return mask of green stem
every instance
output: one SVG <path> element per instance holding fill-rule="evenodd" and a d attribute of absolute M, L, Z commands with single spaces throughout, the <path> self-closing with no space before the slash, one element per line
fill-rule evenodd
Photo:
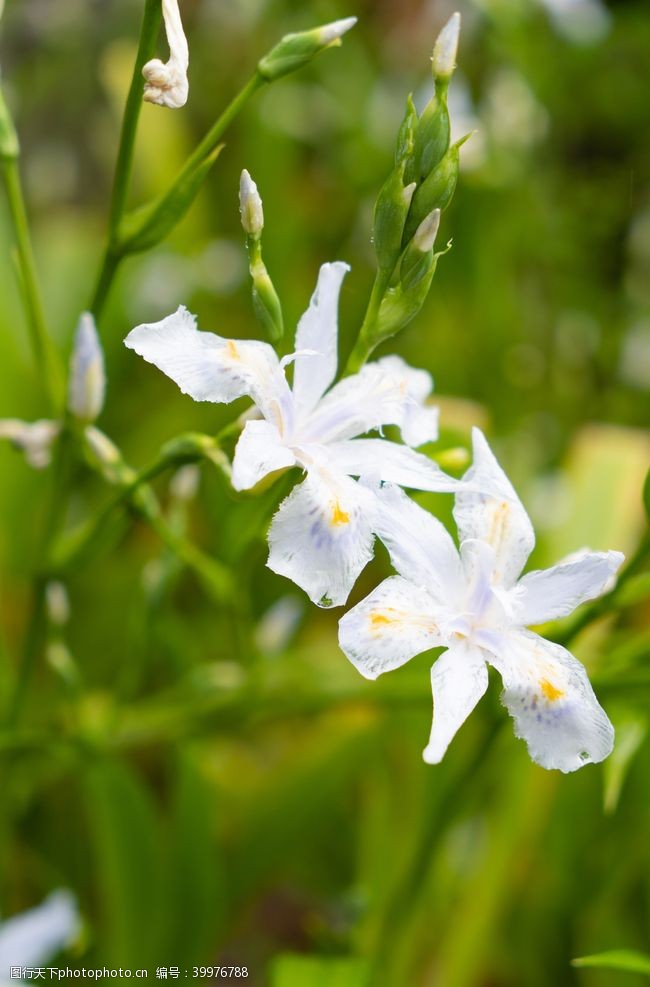
<path fill-rule="evenodd" d="M 3 159 L 2 166 L 9 207 L 15 233 L 21 291 L 25 307 L 32 346 L 38 373 L 40 377 L 43 390 L 47 395 L 52 409 L 58 412 L 62 396 L 62 373 L 58 358 L 47 330 L 42 300 L 37 276 L 17 158 Z"/>
<path fill-rule="evenodd" d="M 372 352 L 381 340 L 375 336 L 374 331 L 381 304 L 390 280 L 390 272 L 378 270 L 375 279 L 362 325 L 355 345 L 348 359 L 345 370 L 346 375 L 357 373 L 364 365 Z"/>
<path fill-rule="evenodd" d="M 174 180 L 170 189 L 187 181 L 187 179 L 215 148 L 227 128 L 253 94 L 267 82 L 257 71 L 230 103 L 189 157 Z M 130 171 L 133 150 L 131 145 L 131 154 L 128 160 L 128 171 L 125 179 L 120 175 L 120 198 L 114 198 L 114 204 L 111 210 L 109 241 L 106 247 L 90 308 L 97 318 L 101 314 L 116 271 L 123 257 L 117 244 L 118 227 L 124 211 L 125 198 L 122 189 Z M 135 126 L 128 131 L 132 143 L 135 133 Z M 138 107 L 141 102 L 141 95 L 138 88 Z M 129 97 L 130 101 L 133 90 L 133 85 Z"/>
<path fill-rule="evenodd" d="M 31 610 L 28 622 L 17 676 L 7 715 L 8 724 L 15 727 L 21 716 L 27 691 L 42 644 L 46 628 L 46 600 L 47 574 L 38 568 L 33 581 Z M 43 522 L 41 539 L 37 557 L 41 568 L 49 552 L 50 546 L 61 524 L 66 502 L 65 496 L 68 472 L 70 464 L 71 438 L 68 428 L 64 426 L 56 450 L 50 498 Z"/>
<path fill-rule="evenodd" d="M 120 259 L 113 247 L 116 233 L 126 205 L 134 155 L 136 133 L 143 100 L 143 88 L 142 67 L 153 55 L 161 23 L 161 0 L 145 0 L 137 53 L 123 117 L 109 213 L 107 242 L 90 309 L 98 318 L 102 310 Z"/>

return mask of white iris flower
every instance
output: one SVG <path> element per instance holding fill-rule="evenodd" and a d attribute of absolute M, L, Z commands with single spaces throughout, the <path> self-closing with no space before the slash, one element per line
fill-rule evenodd
<path fill-rule="evenodd" d="M 11 968 L 39 968 L 63 948 L 73 942 L 79 933 L 80 921 L 75 900 L 70 891 L 58 890 L 49 895 L 42 904 L 35 908 L 0 922 L 0 987 L 18 982 Z"/>
<path fill-rule="evenodd" d="M 142 73 L 145 80 L 143 99 L 149 102 L 175 109 L 184 106 L 188 97 L 189 85 L 187 76 L 189 61 L 189 50 L 181 19 L 178 0 L 162 0 L 162 11 L 170 54 L 168 61 L 164 63 L 158 58 L 151 59 L 143 66 Z"/>
<path fill-rule="evenodd" d="M 434 463 L 412 449 L 381 438 L 357 438 L 364 433 L 391 424 L 400 426 L 403 439 L 412 446 L 437 438 L 437 409 L 423 405 L 433 386 L 429 373 L 411 368 L 395 356 L 368 365 L 331 387 L 337 371 L 337 310 L 340 287 L 348 266 L 342 262 L 322 265 L 316 290 L 297 328 L 294 354 L 280 361 L 270 345 L 260 341 L 226 339 L 197 329 L 195 319 L 183 306 L 159 323 L 139 325 L 129 333 L 125 344 L 165 373 L 196 401 L 230 402 L 245 394 L 253 399 L 263 419 L 248 421 L 236 446 L 231 479 L 236 490 L 250 489 L 268 474 L 297 465 L 307 472 L 306 479 L 283 501 L 269 529 L 269 568 L 295 581 L 319 606 L 343 605 L 359 573 L 372 557 L 375 493 L 351 478 L 362 475 L 422 490 L 451 491 L 459 486 Z M 285 367 L 294 362 L 292 388 L 285 377 Z"/>
<path fill-rule="evenodd" d="M 614 732 L 610 721 L 598 703 L 582 665 L 568 651 L 525 628 L 570 614 L 577 605 L 601 595 L 624 558 L 620 552 L 582 553 L 549 569 L 519 576 L 534 546 L 534 533 L 529 517 L 478 428 L 473 433 L 474 461 L 456 495 L 454 513 L 461 545 L 459 553 L 451 537 L 438 521 L 395 488 L 385 488 L 377 494 L 383 505 L 375 529 L 387 546 L 398 575 L 388 578 L 340 620 L 340 645 L 361 674 L 372 679 L 407 662 L 413 656 L 435 647 L 447 648 L 432 667 L 434 717 L 430 741 L 423 754 L 427 763 L 439 763 L 451 740 L 488 687 L 487 663 L 499 671 L 504 685 L 503 702 L 515 720 L 515 733 L 526 741 L 532 759 L 544 767 L 570 772 L 587 763 L 601 761 L 612 751 Z"/>

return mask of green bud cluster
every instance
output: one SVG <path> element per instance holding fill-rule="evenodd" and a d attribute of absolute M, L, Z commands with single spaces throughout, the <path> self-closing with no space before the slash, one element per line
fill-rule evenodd
<path fill-rule="evenodd" d="M 373 239 L 378 266 L 378 273 L 369 308 L 352 361 L 355 366 L 378 344 L 407 324 L 421 308 L 427 296 L 440 253 L 434 253 L 433 246 L 441 211 L 449 205 L 456 187 L 459 169 L 459 150 L 466 137 L 450 146 L 450 123 L 447 102 L 449 81 L 454 68 L 460 21 L 459 14 L 454 14 L 438 36 L 432 57 L 434 93 L 419 117 L 410 95 L 397 138 L 394 167 L 378 195 L 374 212 Z"/>

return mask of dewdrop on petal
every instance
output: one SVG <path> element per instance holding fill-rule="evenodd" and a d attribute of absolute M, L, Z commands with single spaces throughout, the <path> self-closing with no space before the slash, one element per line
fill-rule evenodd
<path fill-rule="evenodd" d="M 435 78 L 443 80 L 449 80 L 456 66 L 456 58 L 458 47 L 461 19 L 457 11 L 452 15 L 439 34 L 434 47 L 432 59 L 433 73 Z"/>
<path fill-rule="evenodd" d="M 182 24 L 177 0 L 162 0 L 162 10 L 170 53 L 169 60 L 165 63 L 157 58 L 151 60 L 143 66 L 142 73 L 145 80 L 143 100 L 171 108 L 180 108 L 187 102 L 189 86 L 187 75 L 189 60 L 189 51 Z"/>
<path fill-rule="evenodd" d="M 245 169 L 241 172 L 239 195 L 241 222 L 244 230 L 249 236 L 258 238 L 263 230 L 264 222 L 263 205 L 256 184 L 252 179 L 249 172 Z"/>
<path fill-rule="evenodd" d="M 93 422 L 101 412 L 104 402 L 106 381 L 103 354 L 93 316 L 86 312 L 81 315 L 76 332 L 71 362 L 68 401 L 68 408 L 72 415 L 80 421 L 88 423 Z"/>

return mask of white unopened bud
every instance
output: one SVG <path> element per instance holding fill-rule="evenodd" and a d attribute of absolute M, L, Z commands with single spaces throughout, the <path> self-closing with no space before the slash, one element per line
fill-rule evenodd
<path fill-rule="evenodd" d="M 264 224 L 263 205 L 256 184 L 252 179 L 248 171 L 244 169 L 241 173 L 239 195 L 241 220 L 244 231 L 250 236 L 259 237 L 263 229 Z"/>
<path fill-rule="evenodd" d="M 188 44 L 184 33 L 177 0 L 162 0 L 162 9 L 170 55 L 169 60 L 165 63 L 155 57 L 144 65 L 142 71 L 145 82 L 143 98 L 146 101 L 171 108 L 180 108 L 187 102 L 189 86 L 187 75 L 189 60 Z"/>
<path fill-rule="evenodd" d="M 15 419 L 2 419 L 0 423 L 0 439 L 7 439 L 17 448 L 24 452 L 27 463 L 37 469 L 42 469 L 49 465 L 51 458 L 51 447 L 61 431 L 58 423 L 47 420 L 40 420 L 30 423 Z"/>
<path fill-rule="evenodd" d="M 460 15 L 457 11 L 451 17 L 440 32 L 434 46 L 432 60 L 434 77 L 447 81 L 451 76 L 456 66 L 456 58 L 458 46 L 461 21 Z"/>
<path fill-rule="evenodd" d="M 328 23 L 319 28 L 319 39 L 322 45 L 327 45 L 337 41 L 355 25 L 358 18 L 353 16 Z"/>
<path fill-rule="evenodd" d="M 413 246 L 422 253 L 427 253 L 434 245 L 439 226 L 441 213 L 440 209 L 435 209 L 426 216 L 419 225 L 413 237 Z"/>
<path fill-rule="evenodd" d="M 76 330 L 71 362 L 68 401 L 68 409 L 74 417 L 83 422 L 92 422 L 97 418 L 103 407 L 106 383 L 103 354 L 94 319 L 90 313 L 82 313 Z"/>
<path fill-rule="evenodd" d="M 122 455 L 119 449 L 105 433 L 93 426 L 88 426 L 84 432 L 84 436 L 91 451 L 102 465 L 110 467 L 114 466 L 122 462 Z"/>
<path fill-rule="evenodd" d="M 198 490 L 200 479 L 200 471 L 197 465 L 193 464 L 186 464 L 175 472 L 170 483 L 170 492 L 173 498 L 179 501 L 187 502 L 192 500 L 196 495 Z"/>
<path fill-rule="evenodd" d="M 402 193 L 403 200 L 404 204 L 407 208 L 409 207 L 415 191 L 417 187 L 417 182 L 412 182 L 403 188 Z"/>
<path fill-rule="evenodd" d="M 62 626 L 66 624 L 69 618 L 70 612 L 70 604 L 66 588 L 63 583 L 56 581 L 50 581 L 46 587 L 46 603 L 48 616 L 51 623 L 56 626 Z"/>

